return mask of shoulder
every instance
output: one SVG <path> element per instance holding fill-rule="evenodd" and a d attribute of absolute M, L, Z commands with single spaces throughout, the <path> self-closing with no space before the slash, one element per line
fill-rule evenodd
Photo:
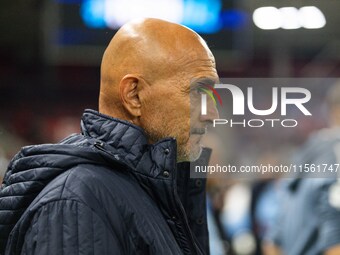
<path fill-rule="evenodd" d="M 90 164 L 81 164 L 61 174 L 48 184 L 31 205 L 31 207 L 39 207 L 47 203 L 60 200 L 67 200 L 78 201 L 96 211 L 99 210 L 112 210 L 115 208 L 125 206 L 138 197 L 142 197 L 145 193 L 135 179 L 131 176 L 130 171 L 121 166 L 120 167 L 110 168 L 106 166 Z"/>

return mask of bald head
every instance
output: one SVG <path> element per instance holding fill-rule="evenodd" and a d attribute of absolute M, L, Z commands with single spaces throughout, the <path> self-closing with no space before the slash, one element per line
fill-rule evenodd
<path fill-rule="evenodd" d="M 130 22 L 121 27 L 112 39 L 103 56 L 101 68 L 101 83 L 99 103 L 99 111 L 112 116 L 127 119 L 129 119 L 123 106 L 119 89 L 119 84 L 126 75 L 133 75 L 143 79 L 150 84 L 154 84 L 157 81 L 170 79 L 175 76 L 179 79 L 187 70 L 189 71 L 190 65 L 197 61 L 209 58 L 213 66 L 215 64 L 213 56 L 203 39 L 195 32 L 183 26 L 162 20 L 149 18 Z"/>

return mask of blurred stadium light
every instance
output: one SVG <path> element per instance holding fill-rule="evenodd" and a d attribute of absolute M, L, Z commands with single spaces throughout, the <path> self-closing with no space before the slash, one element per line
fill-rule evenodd
<path fill-rule="evenodd" d="M 301 7 L 299 11 L 301 22 L 302 27 L 309 29 L 316 29 L 324 27 L 326 24 L 326 20 L 324 15 L 321 11 L 321 10 L 314 6 L 308 6 L 304 7 Z"/>
<path fill-rule="evenodd" d="M 284 29 L 297 29 L 301 27 L 299 13 L 298 9 L 294 7 L 284 7 L 279 9 L 283 18 L 282 21 L 281 27 Z"/>
<path fill-rule="evenodd" d="M 265 7 L 261 7 L 255 10 L 253 14 L 253 20 L 255 25 L 261 29 L 266 30 L 270 30 L 282 28 L 285 29 L 296 29 L 300 28 L 313 29 L 318 29 L 323 28 L 326 24 L 326 20 L 324 15 L 321 10 L 314 6 L 305 6 L 298 9 L 294 7 L 286 7 L 278 8 L 270 6 Z"/>
<path fill-rule="evenodd" d="M 193 29 L 198 32 L 205 33 L 213 33 L 219 31 L 222 26 L 220 18 L 221 8 L 222 5 L 221 0 L 149 0 L 142 1 L 136 0 L 127 0 L 123 1 L 119 0 L 85 0 L 81 6 L 81 16 L 87 26 L 94 28 L 105 28 L 107 27 L 116 30 L 131 19 L 147 17 L 159 18 L 185 25 Z M 235 20 L 239 17 L 233 16 Z"/>
<path fill-rule="evenodd" d="M 253 14 L 253 20 L 256 26 L 260 28 L 265 30 L 276 29 L 280 28 L 282 23 L 282 17 L 280 12 L 279 9 L 269 6 L 267 7 L 261 7 L 255 10 Z"/>

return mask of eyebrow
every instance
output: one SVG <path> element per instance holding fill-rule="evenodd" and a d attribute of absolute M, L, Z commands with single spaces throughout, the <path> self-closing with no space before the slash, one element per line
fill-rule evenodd
<path fill-rule="evenodd" d="M 219 83 L 219 78 L 217 81 L 215 78 L 205 77 L 201 77 L 203 78 L 199 78 L 193 81 L 192 84 L 205 85 L 209 85 L 213 86 L 214 84 Z"/>

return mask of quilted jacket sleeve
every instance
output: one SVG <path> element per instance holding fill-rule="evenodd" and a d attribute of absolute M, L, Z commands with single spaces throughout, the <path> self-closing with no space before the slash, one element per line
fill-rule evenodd
<path fill-rule="evenodd" d="M 69 200 L 59 200 L 44 205 L 35 213 L 30 226 L 26 233 L 23 248 L 20 254 L 35 255 L 81 255 L 124 254 L 123 249 L 123 244 L 121 244 L 115 234 L 99 216 L 87 206 L 77 201 Z"/>

